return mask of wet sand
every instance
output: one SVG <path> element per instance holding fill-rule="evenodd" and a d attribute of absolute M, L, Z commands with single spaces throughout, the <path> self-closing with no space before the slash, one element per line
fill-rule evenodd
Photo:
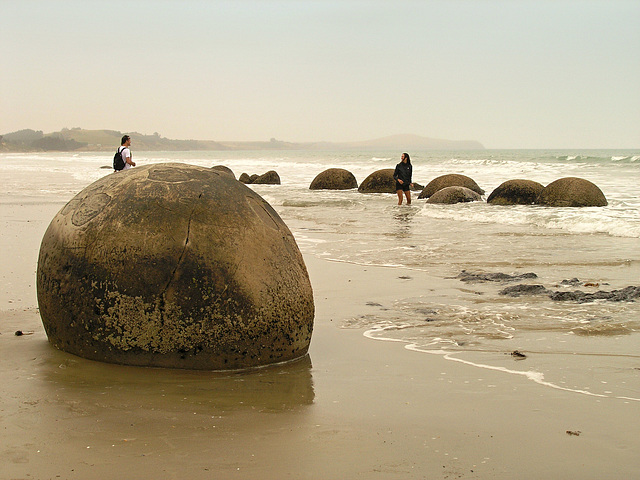
<path fill-rule="evenodd" d="M 640 478 L 639 402 L 593 397 L 542 386 L 525 378 L 498 371 L 476 369 L 433 355 L 409 351 L 401 343 L 377 342 L 363 337 L 363 330 L 342 328 L 346 319 L 372 311 L 371 302 L 383 304 L 412 295 L 434 295 L 450 286 L 419 271 L 408 281 L 389 275 L 389 269 L 336 263 L 305 255 L 316 301 L 316 322 L 309 356 L 297 362 L 241 373 L 220 373 L 137 368 L 93 362 L 55 350 L 48 343 L 36 308 L 35 273 L 40 239 L 53 216 L 65 203 L 60 198 L 32 199 L 0 198 L 2 264 L 0 268 L 0 479 L 93 479 L 116 478 L 165 479 L 347 479 L 467 478 L 471 479 L 552 478 Z M 16 337 L 17 329 L 28 334 Z"/>

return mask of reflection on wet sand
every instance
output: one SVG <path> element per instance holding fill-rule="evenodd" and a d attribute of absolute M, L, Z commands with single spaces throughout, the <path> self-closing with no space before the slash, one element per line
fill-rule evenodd
<path fill-rule="evenodd" d="M 143 403 L 145 408 L 172 411 L 181 411 L 187 408 L 195 413 L 213 413 L 220 414 L 245 409 L 270 412 L 289 411 L 314 403 L 314 391 L 311 370 L 312 366 L 309 354 L 295 361 L 263 368 L 241 371 L 214 372 L 135 367 L 109 364 L 92 361 L 54 350 L 51 356 L 40 365 L 42 376 L 57 398 L 63 400 L 66 396 L 78 405 L 86 402 L 88 409 L 93 405 L 108 403 L 109 408 L 124 408 Z"/>
<path fill-rule="evenodd" d="M 395 229 L 394 236 L 401 239 L 411 238 L 412 234 L 412 221 L 418 210 L 417 208 L 401 207 L 397 207 L 393 213 L 394 225 Z"/>

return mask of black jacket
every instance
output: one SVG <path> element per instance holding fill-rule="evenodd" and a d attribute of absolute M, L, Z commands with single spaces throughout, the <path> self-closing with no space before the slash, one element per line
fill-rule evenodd
<path fill-rule="evenodd" d="M 396 165 L 393 177 L 396 181 L 400 179 L 404 184 L 408 184 L 412 183 L 412 165 L 409 163 L 404 163 L 402 162 Z"/>

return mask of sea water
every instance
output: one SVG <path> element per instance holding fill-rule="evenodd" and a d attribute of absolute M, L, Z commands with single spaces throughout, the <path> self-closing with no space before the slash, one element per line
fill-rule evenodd
<path fill-rule="evenodd" d="M 250 185 L 274 207 L 292 231 L 302 252 L 331 261 L 388 268 L 390 276 L 409 282 L 419 273 L 437 279 L 442 288 L 425 291 L 412 287 L 406 290 L 412 294 L 381 306 L 373 300 L 359 316 L 340 319 L 342 328 L 358 328 L 370 339 L 399 342 L 412 351 L 440 355 L 473 368 L 498 370 L 508 375 L 520 375 L 547 387 L 626 402 L 640 402 L 640 301 L 628 302 L 599 301 L 583 303 L 552 300 L 548 295 L 504 296 L 499 291 L 518 283 L 539 284 L 551 291 L 609 291 L 640 283 L 640 151 L 614 150 L 561 151 L 529 150 L 435 151 L 411 152 L 414 181 L 424 185 L 442 174 L 457 173 L 472 177 L 486 192 L 484 199 L 504 180 L 529 179 L 545 185 L 561 177 L 582 177 L 598 185 L 608 199 L 607 207 L 561 208 L 534 206 L 492 206 L 485 201 L 450 205 L 429 205 L 414 192 L 412 206 L 398 206 L 396 194 L 362 194 L 357 191 L 310 191 L 309 186 L 315 176 L 326 169 L 336 167 L 350 170 L 360 184 L 373 171 L 396 166 L 402 152 L 372 151 L 269 151 L 133 152 L 138 165 L 176 161 L 208 167 L 222 164 L 232 169 L 236 176 L 276 170 L 282 185 Z M 0 154 L 0 194 L 3 198 L 37 202 L 40 197 L 70 198 L 90 183 L 110 173 L 111 154 L 95 152 Z M 478 273 L 536 274 L 536 278 L 512 282 L 466 282 L 459 277 L 462 272 Z M 511 355 L 516 350 L 526 357 Z"/>

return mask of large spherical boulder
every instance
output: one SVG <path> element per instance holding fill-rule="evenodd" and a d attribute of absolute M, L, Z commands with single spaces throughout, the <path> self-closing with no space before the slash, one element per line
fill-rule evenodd
<path fill-rule="evenodd" d="M 53 219 L 42 240 L 37 271 L 37 292 L 41 317 L 50 342 L 59 349 L 94 360 L 134 365 L 203 369 L 238 369 L 295 359 L 307 353 L 312 332 L 314 313 L 313 295 L 304 261 L 290 231 L 270 205 L 257 194 L 226 173 L 186 164 L 158 164 L 110 174 L 90 185 L 72 199 Z"/>
<path fill-rule="evenodd" d="M 234 179 L 235 177 L 235 175 L 233 171 L 228 167 L 224 165 L 218 165 L 211 167 L 212 169 L 230 174 Z"/>
<path fill-rule="evenodd" d="M 318 174 L 311 183 L 309 189 L 314 190 L 326 189 L 331 190 L 343 190 L 357 188 L 358 186 L 357 181 L 354 175 L 346 169 L 336 168 L 331 168 Z"/>
<path fill-rule="evenodd" d="M 452 204 L 465 202 L 480 201 L 481 197 L 479 194 L 468 188 L 459 186 L 452 186 L 450 187 L 446 187 L 435 192 L 427 201 L 427 203 L 436 204 Z"/>
<path fill-rule="evenodd" d="M 519 179 L 505 181 L 495 189 L 488 197 L 487 203 L 497 205 L 530 205 L 534 203 L 542 190 L 545 189 L 543 185 L 535 181 Z"/>
<path fill-rule="evenodd" d="M 261 175 L 256 178 L 250 177 L 253 179 L 251 183 L 256 184 L 263 184 L 280 185 L 281 183 L 280 177 L 276 171 L 271 170 Z"/>
<path fill-rule="evenodd" d="M 360 185 L 358 189 L 359 193 L 395 193 L 395 180 L 393 176 L 395 169 L 383 169 L 374 172 L 367 177 Z"/>
<path fill-rule="evenodd" d="M 557 207 L 576 207 L 599 206 L 606 206 L 608 203 L 602 191 L 596 185 L 589 181 L 581 178 L 573 177 L 565 177 L 557 180 L 551 183 L 544 188 L 536 201 L 538 204 Z"/>
<path fill-rule="evenodd" d="M 480 188 L 474 180 L 467 176 L 459 174 L 446 174 L 438 177 L 432 180 L 422 191 L 418 197 L 419 199 L 428 198 L 441 189 L 452 186 L 458 186 L 465 187 L 474 191 L 480 195 L 484 195 L 484 190 Z"/>

